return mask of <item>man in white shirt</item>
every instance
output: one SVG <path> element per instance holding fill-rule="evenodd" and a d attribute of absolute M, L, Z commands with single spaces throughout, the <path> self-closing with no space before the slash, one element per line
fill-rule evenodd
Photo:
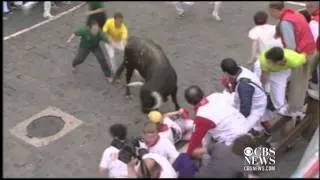
<path fill-rule="evenodd" d="M 104 150 L 99 166 L 100 168 L 100 173 L 110 178 L 126 178 L 128 174 L 127 169 L 127 165 L 118 159 L 119 149 L 113 146 L 110 146 Z M 124 142 L 127 138 L 127 130 L 125 126 L 121 124 L 115 124 L 110 127 L 109 131 L 110 133 L 113 138 L 119 140 L 120 142 Z"/>
<path fill-rule="evenodd" d="M 173 163 L 179 155 L 181 153 L 179 153 L 174 145 L 169 139 L 165 138 L 159 136 L 156 124 L 155 124 L 151 122 L 147 122 L 144 124 L 143 131 L 143 137 L 144 143 L 140 143 L 140 147 L 145 148 L 151 153 L 155 153 L 161 155 L 169 160 L 170 163 Z"/>
<path fill-rule="evenodd" d="M 162 137 L 159 136 L 156 124 L 153 123 L 149 121 L 144 124 L 143 133 L 143 138 L 145 142 L 146 143 L 140 143 L 140 147 L 148 149 L 149 152 L 152 153 L 158 154 L 166 158 L 173 166 L 176 171 L 179 172 L 179 177 L 184 178 L 182 177 L 188 178 L 193 177 L 194 173 L 196 172 L 197 168 L 191 158 L 185 153 L 180 153 L 169 139 Z"/>
<path fill-rule="evenodd" d="M 255 13 L 253 17 L 255 25 L 249 32 L 248 37 L 252 40 L 251 57 L 248 63 L 251 64 L 255 63 L 254 64 L 254 71 L 260 78 L 261 74 L 261 71 L 259 63 L 258 57 L 262 52 L 267 50 L 273 47 L 282 47 L 282 44 L 280 38 L 275 38 L 276 28 L 276 26 L 274 25 L 267 24 L 268 16 L 268 14 L 264 11 L 259 11 Z"/>

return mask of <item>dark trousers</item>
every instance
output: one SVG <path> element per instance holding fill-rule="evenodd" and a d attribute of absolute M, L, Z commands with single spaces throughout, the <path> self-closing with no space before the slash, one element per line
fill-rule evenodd
<path fill-rule="evenodd" d="M 98 45 L 92 48 L 83 48 L 79 47 L 76 57 L 74 58 L 72 63 L 72 67 L 74 67 L 78 66 L 78 65 L 83 63 L 91 51 L 96 57 L 96 58 L 98 61 L 104 74 L 106 77 L 110 77 L 111 75 L 110 69 L 108 65 L 107 64 L 105 57 L 101 48 L 99 44 Z"/>

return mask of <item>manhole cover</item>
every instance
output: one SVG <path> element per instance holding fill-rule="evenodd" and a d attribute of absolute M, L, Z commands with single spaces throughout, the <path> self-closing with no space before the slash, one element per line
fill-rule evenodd
<path fill-rule="evenodd" d="M 64 120 L 60 117 L 54 116 L 44 116 L 42 117 L 41 117 L 32 121 L 27 127 L 27 137 L 31 138 L 34 137 L 42 138 L 46 137 L 51 136 L 57 133 L 61 130 L 62 130 L 65 124 Z"/>

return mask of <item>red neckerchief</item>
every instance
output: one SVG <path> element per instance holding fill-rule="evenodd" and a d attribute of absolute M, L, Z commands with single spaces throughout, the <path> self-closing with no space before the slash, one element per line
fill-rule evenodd
<path fill-rule="evenodd" d="M 283 18 L 285 14 L 289 12 L 290 13 L 294 13 L 295 11 L 289 8 L 284 8 L 281 13 L 280 18 L 281 20 Z"/>
<path fill-rule="evenodd" d="M 206 97 L 203 97 L 200 101 L 199 103 L 194 106 L 194 109 L 196 112 L 199 107 L 204 105 L 208 103 L 208 101 Z"/>
<path fill-rule="evenodd" d="M 312 20 L 314 20 L 318 22 L 319 22 L 320 9 L 318 9 L 312 13 Z"/>
<path fill-rule="evenodd" d="M 168 130 L 169 129 L 167 125 L 165 124 L 160 124 L 159 132 L 163 132 Z"/>
<path fill-rule="evenodd" d="M 148 148 L 151 148 L 157 144 L 160 138 L 160 136 L 158 134 L 156 141 L 152 144 L 150 145 L 146 144 Z"/>

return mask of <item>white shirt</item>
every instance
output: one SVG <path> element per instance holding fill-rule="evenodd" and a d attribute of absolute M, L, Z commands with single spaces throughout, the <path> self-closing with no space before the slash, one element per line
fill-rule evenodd
<path fill-rule="evenodd" d="M 140 147 L 148 149 L 150 153 L 155 153 L 160 155 L 164 157 L 170 161 L 170 163 L 173 163 L 179 155 L 180 154 L 177 150 L 173 143 L 168 139 L 160 136 L 159 140 L 158 141 L 154 146 L 147 148 L 146 144 L 142 143 L 140 143 Z"/>
<path fill-rule="evenodd" d="M 252 40 L 258 40 L 259 48 L 258 54 L 259 53 L 260 55 L 260 53 L 273 47 L 282 47 L 281 39 L 280 38 L 276 39 L 274 37 L 276 30 L 275 25 L 266 24 L 264 25 L 259 25 L 252 28 L 249 32 L 249 33 L 248 37 Z"/>
<path fill-rule="evenodd" d="M 319 34 L 319 23 L 317 21 L 313 20 L 311 20 L 309 24 L 309 26 L 313 35 L 315 41 L 316 41 Z"/>
<path fill-rule="evenodd" d="M 178 176 L 178 175 L 172 166 L 166 158 L 158 154 L 153 153 L 149 153 L 145 155 L 144 154 L 143 159 L 152 159 L 160 166 L 162 170 L 159 178 L 177 178 Z"/>
<path fill-rule="evenodd" d="M 208 103 L 204 105 L 199 107 L 197 111 L 197 116 L 205 118 L 212 121 L 216 126 L 215 128 L 209 130 L 208 134 L 205 137 L 203 141 L 205 143 L 206 139 L 208 139 L 208 135 L 211 136 L 219 142 L 224 143 L 227 145 L 231 145 L 236 138 L 243 134 L 247 133 L 251 129 L 246 126 L 246 118 L 235 108 L 230 104 L 230 99 L 228 102 L 228 96 L 232 96 L 231 94 L 223 93 L 214 93 L 206 97 Z"/>
<path fill-rule="evenodd" d="M 120 150 L 112 146 L 109 147 L 104 150 L 100 163 L 100 168 L 107 169 L 108 171 L 108 177 L 111 178 L 127 178 L 127 165 L 118 159 L 118 155 Z"/>
<path fill-rule="evenodd" d="M 254 87 L 254 93 L 252 99 L 252 106 L 250 114 L 251 115 L 252 113 L 263 114 L 265 110 L 267 102 L 267 97 L 264 91 L 261 90 L 261 89 L 254 85 L 251 86 Z M 238 76 L 236 80 L 239 81 L 239 79 L 243 78 L 247 78 L 259 86 L 262 87 L 261 81 L 260 80 L 258 76 L 254 73 L 246 68 L 242 67 L 241 66 L 242 71 Z M 240 109 L 240 99 L 237 88 L 238 86 L 237 84 L 234 99 L 234 107 L 238 109 Z"/>

